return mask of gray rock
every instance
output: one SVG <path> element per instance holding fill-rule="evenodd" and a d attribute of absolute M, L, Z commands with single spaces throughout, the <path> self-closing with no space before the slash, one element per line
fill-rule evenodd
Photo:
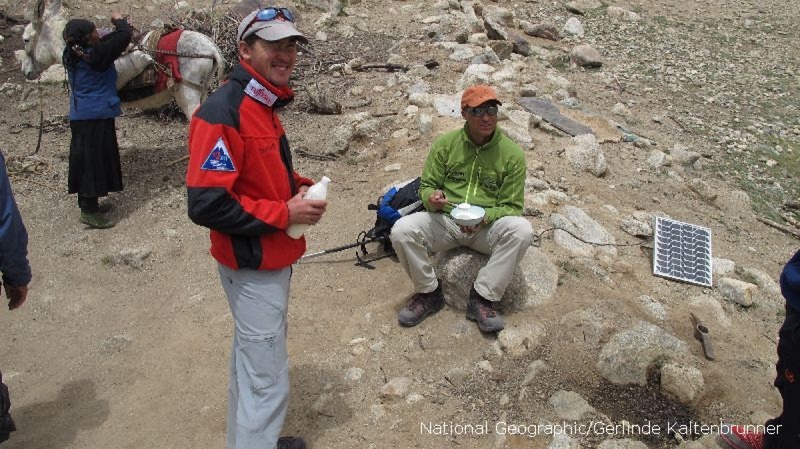
<path fill-rule="evenodd" d="M 597 68 L 603 65 L 602 57 L 596 49 L 590 45 L 581 45 L 574 47 L 570 53 L 570 59 L 572 63 L 582 67 L 593 68 Z"/>
<path fill-rule="evenodd" d="M 446 95 L 440 94 L 435 94 L 433 97 L 433 106 L 439 116 L 448 117 L 461 117 L 460 110 L 460 102 L 461 94 Z"/>
<path fill-rule="evenodd" d="M 539 375 L 548 369 L 548 368 L 544 361 L 540 360 L 535 360 L 530 363 L 526 369 L 525 377 L 522 382 L 522 385 L 528 385 L 534 381 Z"/>
<path fill-rule="evenodd" d="M 537 322 L 527 322 L 516 325 L 508 326 L 499 332 L 497 337 L 501 348 L 505 353 L 513 357 L 519 357 L 524 355 L 539 344 L 546 335 L 546 331 L 543 325 Z"/>
<path fill-rule="evenodd" d="M 460 368 L 455 368 L 448 371 L 445 375 L 445 379 L 451 383 L 455 387 L 459 388 L 463 386 L 469 374 L 464 370 Z"/>
<path fill-rule="evenodd" d="M 722 277 L 726 276 L 735 272 L 736 267 L 736 263 L 732 260 L 720 258 L 712 258 L 712 270 L 713 276 L 718 277 Z"/>
<path fill-rule="evenodd" d="M 691 307 L 692 312 L 700 318 L 707 327 L 713 332 L 715 328 L 725 328 L 731 326 L 731 321 L 727 316 L 722 306 L 718 300 L 708 295 L 698 295 L 689 298 L 687 302 Z"/>
<path fill-rule="evenodd" d="M 571 145 L 566 148 L 565 154 L 573 169 L 579 172 L 585 171 L 599 177 L 606 173 L 607 169 L 606 159 L 600 146 L 593 134 L 585 134 L 576 136 L 571 139 Z"/>
<path fill-rule="evenodd" d="M 667 161 L 667 154 L 659 150 L 652 150 L 649 154 L 646 162 L 649 166 L 653 168 L 658 169 L 662 167 L 668 166 L 671 161 Z"/>
<path fill-rule="evenodd" d="M 571 421 L 577 421 L 585 418 L 596 412 L 595 410 L 580 394 L 571 391 L 559 390 L 550 397 L 548 402 L 553 408 L 556 415 L 559 419 Z"/>
<path fill-rule="evenodd" d="M 525 38 L 514 32 L 508 29 L 504 26 L 496 21 L 491 16 L 484 16 L 484 24 L 486 29 L 486 33 L 490 40 L 502 40 L 511 42 L 513 52 L 524 56 L 529 56 L 531 53 L 530 45 Z"/>
<path fill-rule="evenodd" d="M 552 440 L 546 449 L 580 449 L 581 447 L 580 441 L 572 437 L 565 432 L 553 434 Z"/>
<path fill-rule="evenodd" d="M 329 139 L 325 139 L 324 155 L 337 156 L 345 154 L 349 148 L 349 145 L 354 135 L 354 131 L 352 125 L 340 125 L 334 128 Z"/>
<path fill-rule="evenodd" d="M 566 193 L 559 191 L 550 189 L 531 195 L 526 195 L 526 206 L 529 201 L 532 206 L 554 205 L 558 205 L 568 201 L 569 197 Z"/>
<path fill-rule="evenodd" d="M 593 350 L 602 342 L 606 341 L 609 335 L 615 331 L 620 323 L 620 319 L 606 308 L 602 307 L 596 307 L 589 309 L 583 309 L 570 312 L 563 316 L 560 321 L 561 327 L 561 331 L 569 335 L 573 335 L 573 342 L 585 345 Z"/>
<path fill-rule="evenodd" d="M 600 244 L 616 244 L 613 236 L 583 210 L 567 204 L 557 214 L 553 214 L 550 218 L 551 223 L 557 228 L 554 234 L 554 241 L 560 246 L 579 256 L 591 257 L 598 252 L 616 257 L 617 251 L 614 246 L 595 246 L 585 242 Z M 574 238 L 572 234 L 577 236 L 584 241 Z"/>
<path fill-rule="evenodd" d="M 616 334 L 610 340 L 602 349 L 598 359 L 597 367 L 603 377 L 615 384 L 632 384 L 645 385 L 647 381 L 647 371 L 654 363 L 676 359 L 683 359 L 689 356 L 687 344 L 655 325 L 644 322 L 640 322 L 629 329 Z"/>
<path fill-rule="evenodd" d="M 722 295 L 727 299 L 735 303 L 745 307 L 749 307 L 753 305 L 753 296 L 759 287 L 757 285 L 730 278 L 723 278 L 719 280 L 717 287 Z"/>
<path fill-rule="evenodd" d="M 629 21 L 638 21 L 642 18 L 640 15 L 634 12 L 615 6 L 609 6 L 607 9 L 607 14 L 611 17 L 617 19 Z"/>
<path fill-rule="evenodd" d="M 753 268 L 743 267 L 736 271 L 740 278 L 756 285 L 770 295 L 777 296 L 781 295 L 780 285 L 769 275 L 763 271 Z"/>
<path fill-rule="evenodd" d="M 530 247 L 513 274 L 511 281 L 499 306 L 501 311 L 511 311 L 525 309 L 546 303 L 551 299 L 557 287 L 558 277 L 558 269 L 550 260 L 547 255 L 536 248 Z M 434 266 L 437 276 L 441 279 L 446 302 L 458 310 L 466 310 L 466 304 L 470 289 L 479 271 L 489 260 L 488 256 L 476 252 L 468 248 L 458 248 L 435 255 Z"/>
<path fill-rule="evenodd" d="M 661 303 L 657 301 L 653 298 L 647 295 L 642 295 L 637 298 L 637 301 L 643 310 L 650 316 L 657 320 L 664 321 L 667 317 L 667 311 Z"/>
<path fill-rule="evenodd" d="M 407 377 L 396 377 L 391 379 L 388 383 L 384 384 L 380 391 L 380 397 L 390 400 L 404 398 L 408 393 L 412 383 L 412 379 Z"/>
<path fill-rule="evenodd" d="M 688 187 L 694 192 L 703 200 L 707 202 L 712 202 L 716 200 L 718 196 L 718 190 L 713 187 L 701 179 L 697 178 L 691 179 L 688 184 Z"/>
<path fill-rule="evenodd" d="M 562 38 L 561 34 L 556 26 L 548 23 L 539 23 L 525 28 L 524 33 L 532 36 L 537 37 L 554 41 L 558 41 Z"/>
<path fill-rule="evenodd" d="M 639 441 L 631 439 L 607 439 L 602 442 L 598 445 L 598 449 L 648 449 L 647 445 Z"/>
<path fill-rule="evenodd" d="M 567 20 L 563 29 L 566 34 L 572 35 L 582 39 L 585 35 L 585 31 L 583 25 L 580 20 L 574 17 L 572 17 Z"/>
<path fill-rule="evenodd" d="M 739 190 L 735 190 L 731 191 L 721 191 L 719 194 L 715 203 L 722 211 L 735 216 L 749 216 L 752 211 L 752 204 L 749 196 L 746 192 Z"/>
<path fill-rule="evenodd" d="M 355 381 L 360 380 L 364 373 L 364 370 L 360 368 L 356 367 L 350 367 L 345 373 L 344 378 L 349 381 Z"/>
<path fill-rule="evenodd" d="M 472 85 L 477 84 L 489 84 L 491 73 L 496 70 L 493 66 L 486 64 L 474 64 L 467 67 L 467 68 L 457 84 L 458 89 L 463 90 Z M 460 93 L 459 95 L 459 102 L 460 100 Z"/>
<path fill-rule="evenodd" d="M 139 248 L 137 249 L 131 248 L 121 250 L 118 254 L 110 256 L 105 256 L 102 261 L 112 266 L 116 266 L 127 265 L 137 269 L 141 268 L 143 265 L 145 260 L 151 255 L 152 251 L 147 248 Z"/>
<path fill-rule="evenodd" d="M 689 404 L 695 401 L 702 394 L 704 387 L 704 381 L 702 373 L 696 368 L 672 363 L 668 363 L 661 367 L 661 387 L 667 396 L 671 397 L 685 404 Z"/>
<path fill-rule="evenodd" d="M 653 235 L 653 230 L 649 223 L 644 222 L 637 220 L 634 218 L 626 218 L 620 221 L 620 226 L 622 230 L 632 236 L 639 237 L 649 237 Z"/>
<path fill-rule="evenodd" d="M 511 56 L 513 48 L 513 43 L 503 40 L 493 40 L 488 43 L 489 47 L 493 50 L 499 60 L 508 60 Z"/>
<path fill-rule="evenodd" d="M 433 118 L 429 115 L 424 113 L 419 115 L 418 122 L 419 130 L 420 134 L 424 135 L 428 134 L 432 131 L 433 125 Z"/>
<path fill-rule="evenodd" d="M 699 153 L 689 150 L 689 148 L 683 145 L 679 144 L 675 144 L 672 148 L 668 150 L 668 153 L 674 163 L 685 167 L 693 165 L 701 156 Z"/>

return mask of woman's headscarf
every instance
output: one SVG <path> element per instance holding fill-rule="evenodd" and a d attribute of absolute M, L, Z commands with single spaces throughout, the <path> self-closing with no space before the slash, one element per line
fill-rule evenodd
<path fill-rule="evenodd" d="M 62 60 L 65 67 L 72 67 L 80 60 L 87 60 L 88 56 L 85 51 L 88 44 L 89 37 L 96 28 L 95 24 L 88 20 L 82 19 L 72 19 L 66 25 L 64 29 L 63 36 L 66 45 L 62 56 Z"/>

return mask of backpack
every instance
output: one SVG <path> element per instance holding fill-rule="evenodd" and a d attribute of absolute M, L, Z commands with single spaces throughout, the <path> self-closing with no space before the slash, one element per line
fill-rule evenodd
<path fill-rule="evenodd" d="M 10 433 L 16 430 L 14 423 L 9 413 L 10 409 L 10 400 L 7 386 L 2 381 L 2 373 L 0 373 L 0 442 L 8 440 L 10 436 Z"/>
<path fill-rule="evenodd" d="M 424 210 L 422 202 L 419 196 L 419 189 L 422 178 L 418 178 L 401 183 L 392 187 L 373 204 L 368 205 L 368 210 L 375 210 L 377 214 L 375 226 L 366 233 L 365 240 L 376 241 L 382 241 L 384 252 L 394 254 L 390 239 L 391 229 L 397 220 L 407 215 Z"/>

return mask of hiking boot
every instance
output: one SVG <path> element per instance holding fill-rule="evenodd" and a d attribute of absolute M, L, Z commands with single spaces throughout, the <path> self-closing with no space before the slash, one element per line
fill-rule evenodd
<path fill-rule="evenodd" d="M 504 321 L 501 315 L 495 309 L 495 304 L 479 295 L 473 286 L 470 291 L 467 307 L 466 318 L 473 321 L 476 321 L 480 330 L 487 333 L 501 331 L 504 327 Z"/>
<path fill-rule="evenodd" d="M 407 327 L 415 326 L 422 322 L 426 317 L 439 311 L 444 307 L 445 303 L 442 291 L 441 282 L 434 291 L 427 293 L 418 293 L 414 294 L 406 307 L 399 312 L 398 319 L 399 323 Z"/>
<path fill-rule="evenodd" d="M 80 217 L 80 222 L 94 229 L 105 229 L 113 227 L 115 224 L 114 222 L 108 219 L 101 216 L 100 213 L 89 213 L 81 212 Z"/>
<path fill-rule="evenodd" d="M 730 425 L 727 429 L 723 425 L 723 431 L 719 434 L 725 442 L 727 442 L 730 447 L 737 449 L 764 449 L 764 436 L 762 433 L 754 432 L 750 432 L 743 426 Z"/>
<path fill-rule="evenodd" d="M 306 449 L 306 443 L 302 438 L 298 437 L 282 437 L 278 439 L 277 445 L 277 449 Z"/>
<path fill-rule="evenodd" d="M 111 203 L 109 202 L 105 202 L 98 205 L 98 213 L 102 214 L 107 213 L 113 210 L 115 206 Z"/>

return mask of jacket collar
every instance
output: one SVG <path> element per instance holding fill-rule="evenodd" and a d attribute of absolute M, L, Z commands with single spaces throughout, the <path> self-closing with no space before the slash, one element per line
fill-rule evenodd
<path fill-rule="evenodd" d="M 246 94 L 258 102 L 272 108 L 280 108 L 289 104 L 294 98 L 294 93 L 288 86 L 282 87 L 275 86 L 257 73 L 253 68 L 241 60 L 234 68 L 230 75 L 230 79 L 237 82 L 243 86 Z"/>

